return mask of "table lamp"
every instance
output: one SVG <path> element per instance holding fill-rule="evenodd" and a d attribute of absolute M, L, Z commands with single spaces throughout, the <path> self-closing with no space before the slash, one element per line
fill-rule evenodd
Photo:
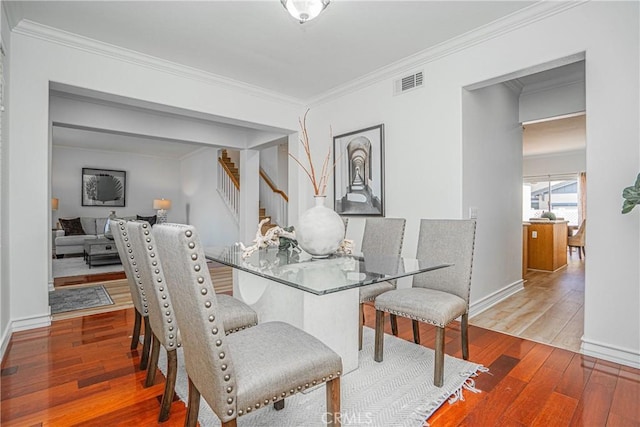
<path fill-rule="evenodd" d="M 162 223 L 167 222 L 167 210 L 171 208 L 171 201 L 167 199 L 154 199 L 153 204 L 153 208 L 157 210 L 157 223 Z"/>

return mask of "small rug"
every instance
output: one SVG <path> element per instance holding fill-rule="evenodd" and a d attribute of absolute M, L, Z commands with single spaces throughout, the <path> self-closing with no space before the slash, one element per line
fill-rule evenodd
<path fill-rule="evenodd" d="M 57 259 L 52 259 L 52 268 L 53 278 L 89 275 L 123 271 L 123 267 L 122 264 L 117 264 L 89 267 L 84 260 L 82 256 L 77 257 L 73 257 Z"/>
<path fill-rule="evenodd" d="M 60 289 L 49 292 L 49 304 L 51 308 L 51 314 L 83 309 L 92 308 L 115 304 L 102 284 L 89 287 L 65 289 Z"/>
<path fill-rule="evenodd" d="M 430 416 L 447 400 L 451 403 L 463 399 L 463 389 L 473 392 L 481 392 L 474 388 L 473 376 L 488 370 L 480 365 L 445 355 L 445 375 L 443 388 L 436 388 L 433 383 L 434 351 L 388 334 L 384 335 L 384 362 L 378 363 L 373 360 L 374 346 L 374 330 L 364 327 L 363 348 L 359 355 L 359 368 L 341 378 L 341 409 L 343 426 L 360 425 L 387 427 L 394 426 L 421 427 Z M 323 417 L 326 407 L 325 385 L 307 393 L 298 393 L 286 399 L 285 409 L 277 411 L 271 406 L 238 418 L 238 426 L 245 427 L 272 426 L 324 426 Z M 179 369 L 176 384 L 176 394 L 186 403 L 188 394 L 188 383 L 183 361 L 182 349 L 178 349 Z M 202 398 L 199 416 L 200 425 L 204 427 L 220 426 L 220 421 Z M 166 352 L 161 351 L 159 366 L 166 376 Z"/>

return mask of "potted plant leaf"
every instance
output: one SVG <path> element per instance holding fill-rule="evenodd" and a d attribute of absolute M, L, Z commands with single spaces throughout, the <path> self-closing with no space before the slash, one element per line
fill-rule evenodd
<path fill-rule="evenodd" d="M 629 213 L 636 205 L 640 203 L 640 172 L 637 177 L 634 185 L 629 187 L 624 188 L 622 195 L 624 199 L 622 210 L 623 214 Z"/>

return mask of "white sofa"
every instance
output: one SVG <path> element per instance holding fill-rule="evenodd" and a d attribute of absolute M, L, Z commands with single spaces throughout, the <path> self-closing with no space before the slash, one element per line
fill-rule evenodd
<path fill-rule="evenodd" d="M 70 254 L 82 254 L 84 250 L 84 244 L 86 240 L 104 237 L 104 232 L 106 224 L 108 218 L 104 217 L 104 218 L 80 217 L 80 221 L 85 234 L 83 235 L 76 235 L 66 236 L 64 230 L 56 230 L 55 247 L 55 253 L 57 258 L 60 258 L 65 255 Z"/>

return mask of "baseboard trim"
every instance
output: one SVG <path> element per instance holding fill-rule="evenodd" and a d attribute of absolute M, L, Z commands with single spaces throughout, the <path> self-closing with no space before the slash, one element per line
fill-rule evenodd
<path fill-rule="evenodd" d="M 469 316 L 470 318 L 483 312 L 509 297 L 524 289 L 523 285 L 525 281 L 521 279 L 508 285 L 477 301 L 471 303 L 469 309 Z"/>
<path fill-rule="evenodd" d="M 50 313 L 45 315 L 31 317 L 18 319 L 12 321 L 12 325 L 11 330 L 12 333 L 20 331 L 33 329 L 43 327 L 47 327 L 51 325 L 51 317 Z"/>
<path fill-rule="evenodd" d="M 0 362 L 4 360 L 4 356 L 9 344 L 12 334 L 11 329 L 8 324 L 4 331 L 2 331 L 2 333 L 0 343 Z"/>
<path fill-rule="evenodd" d="M 620 347 L 588 339 L 582 337 L 581 352 L 586 355 L 632 367 L 640 370 L 640 352 L 636 350 Z"/>

